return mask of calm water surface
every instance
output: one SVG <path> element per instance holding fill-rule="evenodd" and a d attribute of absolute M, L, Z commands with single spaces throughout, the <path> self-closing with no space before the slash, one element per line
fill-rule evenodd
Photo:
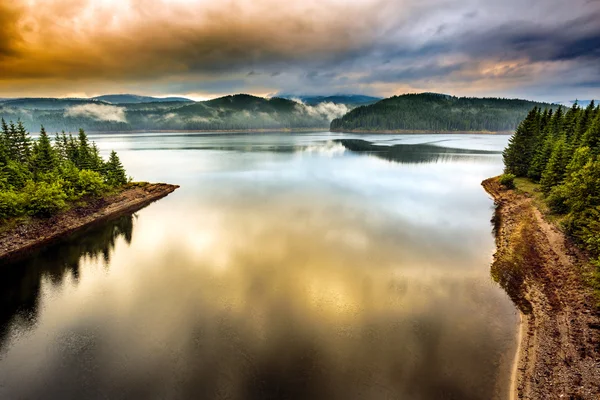
<path fill-rule="evenodd" d="M 383 144 L 426 144 L 418 154 L 399 154 L 393 159 L 349 152 L 333 140 L 343 136 L 331 133 L 226 135 L 149 133 L 93 136 L 105 155 L 112 149 L 117 150 L 129 173 L 138 180 L 181 184 L 178 191 L 142 210 L 79 235 L 15 265 L 3 266 L 0 288 L 0 398 L 123 399 L 506 399 L 517 317 L 512 303 L 490 276 L 489 266 L 494 249 L 490 220 L 494 207 L 479 181 L 502 171 L 501 150 L 507 144 L 508 136 L 458 135 L 348 135 Z M 469 149 L 460 155 L 448 149 Z"/>

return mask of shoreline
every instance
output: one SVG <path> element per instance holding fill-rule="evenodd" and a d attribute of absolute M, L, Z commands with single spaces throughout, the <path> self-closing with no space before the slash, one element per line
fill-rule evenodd
<path fill-rule="evenodd" d="M 518 382 L 518 370 L 520 355 L 522 351 L 523 344 L 524 330 L 527 324 L 526 317 L 523 313 L 519 311 L 519 320 L 516 332 L 516 342 L 517 344 L 514 356 L 512 362 L 510 379 L 509 394 L 509 400 L 517 400 L 518 390 L 517 392 Z"/>
<path fill-rule="evenodd" d="M 290 133 L 314 133 L 326 131 L 329 131 L 329 127 L 323 127 L 321 128 L 275 128 L 253 129 L 190 129 L 178 129 L 138 130 L 140 129 L 121 131 L 94 131 L 90 130 L 85 132 L 91 134 L 116 134 L 139 133 L 277 133 L 281 132 Z"/>
<path fill-rule="evenodd" d="M 514 130 L 510 131 L 458 131 L 436 130 L 411 130 L 407 129 L 389 130 L 378 130 L 356 129 L 331 129 L 328 131 L 335 133 L 353 133 L 376 134 L 476 134 L 499 135 L 510 135 L 514 133 Z"/>
<path fill-rule="evenodd" d="M 596 309 L 593 291 L 585 281 L 585 276 L 592 271 L 587 255 L 551 223 L 547 221 L 528 196 L 515 190 L 504 189 L 495 177 L 482 181 L 482 186 L 494 199 L 496 206 L 494 219 L 497 250 L 491 268 L 492 277 L 502 286 L 516 306 L 521 316 L 517 332 L 517 347 L 512 369 L 510 384 L 510 399 L 549 399 L 553 398 L 592 399 L 600 398 L 600 315 Z"/>
<path fill-rule="evenodd" d="M 180 186 L 161 183 L 156 184 L 144 183 L 136 183 L 115 194 L 91 200 L 84 204 L 59 213 L 48 218 L 36 218 L 29 222 L 12 227 L 0 232 L 0 261 L 10 260 L 25 256 L 30 252 L 59 240 L 64 237 L 81 230 L 128 213 L 134 212 L 166 196 L 178 188 Z"/>

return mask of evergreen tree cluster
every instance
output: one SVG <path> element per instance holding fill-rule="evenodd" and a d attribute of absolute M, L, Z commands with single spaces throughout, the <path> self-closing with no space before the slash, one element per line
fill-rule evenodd
<path fill-rule="evenodd" d="M 541 189 L 552 212 L 564 216 L 563 223 L 567 231 L 584 245 L 596 257 L 600 257 L 600 109 L 591 102 L 587 107 L 581 108 L 576 104 L 566 110 L 560 106 L 557 110 L 534 108 L 519 125 L 503 154 L 506 172 L 521 177 L 526 177 L 541 184 Z"/>
<path fill-rule="evenodd" d="M 432 93 L 421 94 L 407 94 L 384 99 L 374 104 L 355 108 L 340 118 L 332 120 L 330 128 L 334 131 L 350 131 L 354 130 L 377 131 L 410 130 L 419 131 L 513 131 L 533 106 L 550 106 L 550 104 L 540 103 L 517 99 L 456 97 Z"/>
<path fill-rule="evenodd" d="M 77 136 L 56 133 L 53 143 L 42 125 L 38 140 L 32 139 L 21 121 L 8 123 L 1 118 L 0 147 L 0 220 L 21 215 L 39 215 L 46 216 L 66 207 L 68 203 L 86 196 L 98 196 L 127 183 L 126 173 L 116 153 L 112 152 L 108 161 L 103 160 L 95 143 L 91 143 L 82 129 Z"/>

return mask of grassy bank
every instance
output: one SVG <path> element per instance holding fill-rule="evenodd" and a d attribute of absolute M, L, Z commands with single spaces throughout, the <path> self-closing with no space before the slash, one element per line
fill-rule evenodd
<path fill-rule="evenodd" d="M 586 251 L 585 247 L 579 238 L 571 236 L 569 228 L 570 219 L 568 215 L 555 213 L 548 204 L 548 200 L 544 195 L 541 184 L 534 182 L 530 179 L 526 178 L 515 178 L 514 183 L 515 189 L 518 193 L 531 198 L 534 206 L 541 212 L 545 219 L 551 223 L 577 245 L 581 251 Z M 592 259 L 591 263 L 586 273 L 583 274 L 584 281 L 594 292 L 596 300 L 596 307 L 600 309 L 600 266 L 593 257 L 588 254 L 586 256 Z"/>
<path fill-rule="evenodd" d="M 559 220 L 549 219 L 537 186 L 526 180 L 515 180 L 515 189 L 508 189 L 500 183 L 498 178 L 492 178 L 483 182 L 484 189 L 494 198 L 497 207 L 493 218 L 497 249 L 491 269 L 492 277 L 505 289 L 521 313 L 520 342 L 515 371 L 513 398 L 534 399 L 566 398 L 577 399 L 600 399 L 600 367 L 600 315 L 595 307 L 595 296 L 587 278 L 593 271 L 588 255 L 558 228 Z"/>

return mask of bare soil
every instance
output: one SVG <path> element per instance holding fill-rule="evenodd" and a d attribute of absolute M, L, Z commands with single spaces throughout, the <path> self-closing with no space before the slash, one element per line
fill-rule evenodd
<path fill-rule="evenodd" d="M 586 276 L 592 272 L 588 257 L 566 236 L 555 226 L 547 221 L 533 203 L 533 199 L 521 193 L 503 188 L 495 177 L 482 182 L 483 187 L 495 200 L 497 207 L 494 217 L 497 249 L 492 266 L 492 274 L 506 290 L 521 312 L 521 341 L 516 359 L 513 399 L 600 399 L 600 319 L 593 291 L 586 283 Z"/>
<path fill-rule="evenodd" d="M 159 199 L 166 196 L 179 187 L 175 185 L 143 183 L 133 185 L 116 194 L 101 198 L 89 199 L 85 204 L 47 218 L 37 218 L 0 232 L 0 264 L 5 260 L 24 256 L 33 250 L 48 244 L 74 232 L 90 226 L 125 214 L 134 212 Z"/>

